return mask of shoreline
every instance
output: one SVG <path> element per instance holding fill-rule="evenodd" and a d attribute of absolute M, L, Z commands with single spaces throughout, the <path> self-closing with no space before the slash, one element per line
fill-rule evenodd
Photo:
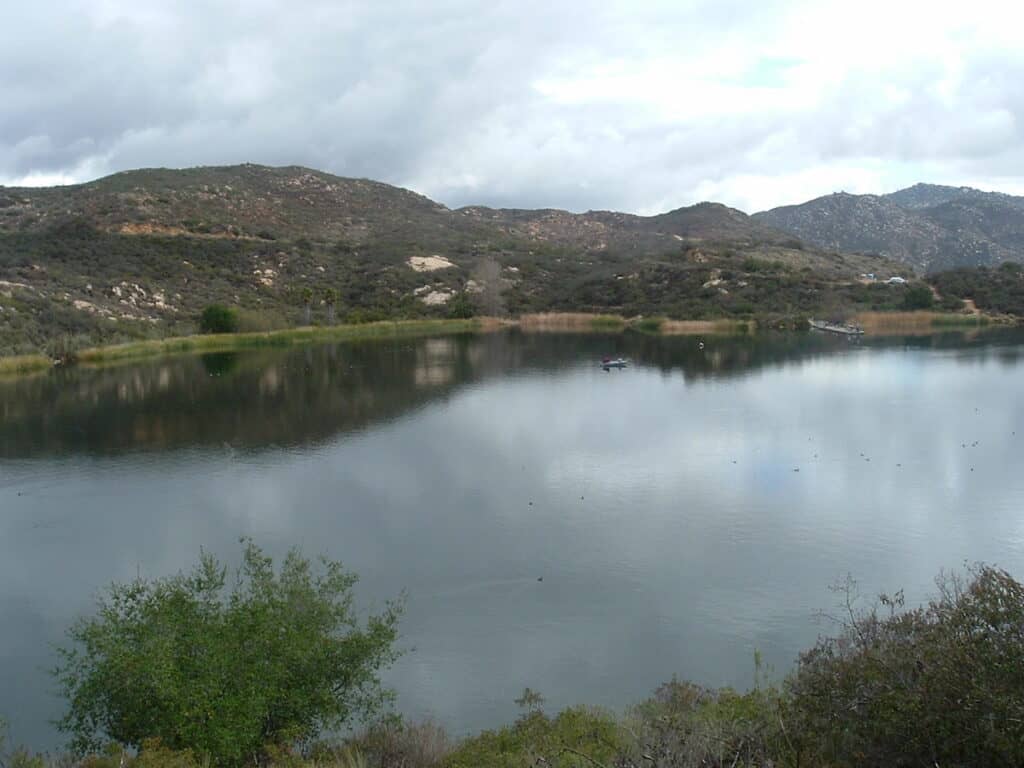
<path fill-rule="evenodd" d="M 515 328 L 528 333 L 618 333 L 629 331 L 665 336 L 688 335 L 740 335 L 779 330 L 754 320 L 719 319 L 715 320 L 674 320 L 662 317 L 631 318 L 610 314 L 550 312 L 529 314 L 513 319 L 482 317 L 463 319 L 402 320 L 328 326 L 310 326 L 275 331 L 226 334 L 199 334 L 92 347 L 78 351 L 67 365 L 97 366 L 146 358 L 288 346 L 339 341 L 409 337 L 437 334 L 480 333 Z M 890 335 L 904 333 L 930 333 L 1021 324 L 1018 318 L 922 311 L 918 312 L 863 312 L 851 318 L 863 327 L 867 335 Z M 0 376 L 19 376 L 41 372 L 59 366 L 62 362 L 41 354 L 0 357 Z"/>

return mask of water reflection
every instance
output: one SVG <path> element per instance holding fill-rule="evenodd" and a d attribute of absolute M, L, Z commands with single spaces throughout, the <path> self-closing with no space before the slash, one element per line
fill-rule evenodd
<path fill-rule="evenodd" d="M 513 333 L 352 344 L 240 353 L 219 353 L 151 361 L 125 367 L 59 370 L 45 376 L 0 380 L 0 458 L 87 453 L 101 455 L 223 445 L 246 449 L 317 444 L 336 435 L 393 419 L 473 383 L 514 372 L 555 371 L 594 365 L 603 355 L 622 356 L 665 373 L 680 372 L 686 382 L 748 374 L 763 368 L 882 348 L 950 350 L 961 362 L 980 362 L 979 349 L 1012 366 L 1020 360 L 1019 334 L 1013 332 L 878 339 L 860 343 L 818 334 L 712 337 L 701 350 L 693 337 L 660 338 L 636 334 L 604 336 L 527 335 Z"/>

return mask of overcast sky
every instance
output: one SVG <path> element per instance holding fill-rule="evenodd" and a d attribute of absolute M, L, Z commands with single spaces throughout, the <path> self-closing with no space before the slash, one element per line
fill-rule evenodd
<path fill-rule="evenodd" d="M 414 189 L 452 207 L 472 203 L 525 207 L 602 208 L 652 213 L 710 199 L 752 211 L 837 191 L 886 192 L 922 180 L 1024 193 L 1024 4 L 1007 0 L 707 0 L 542 0 L 377 0 L 342 2 L 311 0 L 44 0 L 32 3 L 3 2 L 0 23 L 0 185 L 72 183 L 135 167 L 254 163 L 305 165 L 343 175 L 370 177 Z"/>

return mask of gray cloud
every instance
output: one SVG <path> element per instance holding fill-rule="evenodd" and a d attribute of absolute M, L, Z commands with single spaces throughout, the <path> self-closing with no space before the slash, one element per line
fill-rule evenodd
<path fill-rule="evenodd" d="M 0 32 L 0 183 L 81 181 L 125 168 L 250 162 L 308 165 L 344 175 L 367 176 L 413 188 L 450 205 L 484 203 L 527 207 L 610 208 L 651 212 L 713 198 L 748 210 L 797 200 L 839 189 L 879 192 L 919 180 L 980 184 L 1024 193 L 1024 54 L 1012 36 L 1022 14 L 983 0 L 964 10 L 951 3 L 910 0 L 897 6 L 874 0 L 853 10 L 840 1 L 780 0 L 771 3 L 723 2 L 586 2 L 374 2 L 363 0 L 141 3 L 124 0 L 58 0 L 6 9 Z"/>

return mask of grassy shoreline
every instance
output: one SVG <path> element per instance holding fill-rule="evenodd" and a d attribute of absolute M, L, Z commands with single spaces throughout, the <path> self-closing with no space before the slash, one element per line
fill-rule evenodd
<path fill-rule="evenodd" d="M 183 336 L 84 349 L 76 354 L 78 364 L 94 365 L 147 357 L 209 352 L 222 352 L 269 347 L 280 347 L 325 342 L 427 335 L 438 333 L 464 333 L 484 330 L 486 326 L 481 320 L 432 320 L 386 321 L 362 324 L 321 327 L 306 327 L 267 332 Z"/>
<path fill-rule="evenodd" d="M 0 376 L 19 375 L 39 372 L 53 367 L 54 361 L 44 355 L 34 354 L 8 357 L 0 357 Z"/>

